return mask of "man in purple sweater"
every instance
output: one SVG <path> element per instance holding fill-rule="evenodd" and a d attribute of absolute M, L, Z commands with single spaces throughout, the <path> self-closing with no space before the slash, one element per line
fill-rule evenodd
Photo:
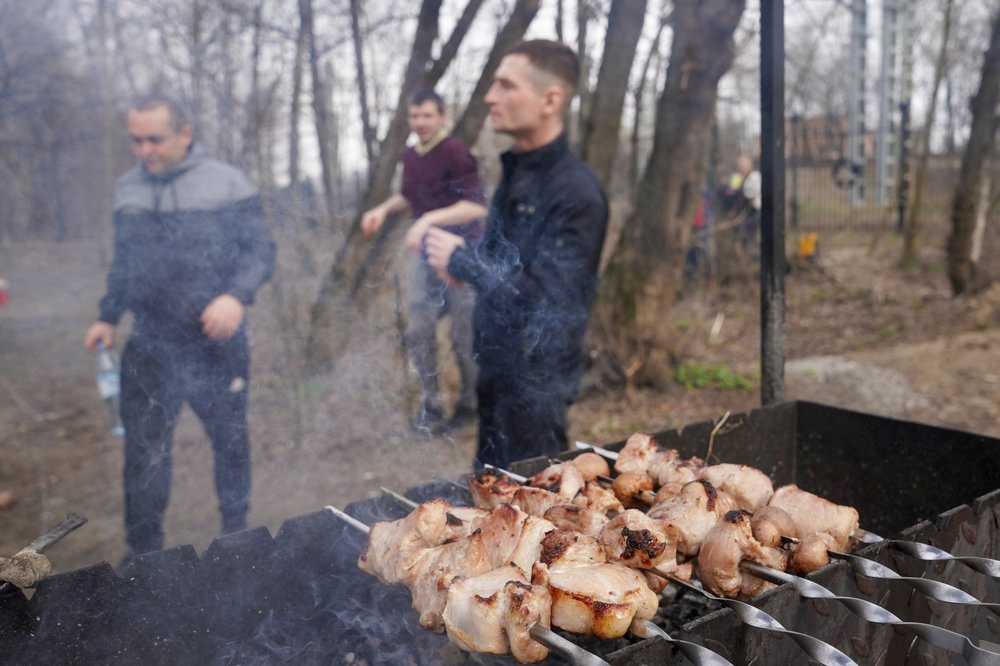
<path fill-rule="evenodd" d="M 409 317 L 404 341 L 420 380 L 423 394 L 422 405 L 412 424 L 418 432 L 437 434 L 472 422 L 476 416 L 476 366 L 473 357 L 472 312 L 476 294 L 471 287 L 454 281 L 445 282 L 427 265 L 424 238 L 431 227 L 439 227 L 458 235 L 470 243 L 477 241 L 483 234 L 482 220 L 488 213 L 475 159 L 460 141 L 448 135 L 445 128 L 447 117 L 444 101 L 432 90 L 421 90 L 411 98 L 408 117 L 410 129 L 418 137 L 418 143 L 404 151 L 402 191 L 364 213 L 360 227 L 367 238 L 377 235 L 388 215 L 410 210 L 413 221 L 405 239 L 406 248 L 421 254 L 413 269 Z M 457 358 L 462 384 L 460 396 L 451 420 L 446 423 L 439 390 L 436 343 L 436 323 L 445 314 L 451 314 L 451 342 Z"/>

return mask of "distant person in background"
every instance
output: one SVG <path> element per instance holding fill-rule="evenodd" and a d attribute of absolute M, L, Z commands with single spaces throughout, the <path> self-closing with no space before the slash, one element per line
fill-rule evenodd
<path fill-rule="evenodd" d="M 570 150 L 564 127 L 565 112 L 575 92 L 579 68 L 576 56 L 566 45 L 546 40 L 531 40 L 515 46 L 503 57 L 486 98 L 493 130 L 513 136 L 514 149 L 501 155 L 504 176 L 492 200 L 485 238 L 478 246 L 444 230 L 432 229 L 427 235 L 428 262 L 443 279 L 455 278 L 475 286 L 477 293 L 474 321 L 476 353 L 480 371 L 477 387 L 480 417 L 477 467 L 488 463 L 502 467 L 524 457 L 559 454 L 567 446 L 567 410 L 574 397 L 584 365 L 583 340 L 597 285 L 597 272 L 608 219 L 608 201 L 599 182 L 587 166 Z"/>
<path fill-rule="evenodd" d="M 422 392 L 421 407 L 411 423 L 416 433 L 435 434 L 461 427 L 474 421 L 476 416 L 476 368 L 472 347 L 472 313 L 476 294 L 471 287 L 441 279 L 428 265 L 423 247 L 426 234 L 430 228 L 443 228 L 469 242 L 479 241 L 483 232 L 482 220 L 488 212 L 475 158 L 460 140 L 448 136 L 446 108 L 443 99 L 430 89 L 416 92 L 410 101 L 408 119 L 410 129 L 417 137 L 418 143 L 404 152 L 401 191 L 363 214 L 361 230 L 369 238 L 379 233 L 388 215 L 409 210 L 413 219 L 405 239 L 406 247 L 422 255 L 413 268 L 408 321 L 404 341 L 420 381 Z M 451 315 L 451 342 L 457 359 L 461 382 L 459 399 L 450 420 L 446 421 L 440 394 L 437 355 L 437 321 L 447 314 Z"/>
<path fill-rule="evenodd" d="M 756 257 L 758 248 L 758 237 L 760 222 L 760 214 L 762 203 L 762 184 L 760 172 L 755 168 L 752 160 L 748 157 L 742 155 L 737 162 L 737 171 L 742 177 L 740 191 L 746 202 L 746 211 L 740 229 L 740 241 L 744 256 L 749 257 Z"/>
<path fill-rule="evenodd" d="M 84 345 L 94 351 L 100 341 L 109 349 L 114 345 L 116 327 L 126 310 L 134 314 L 134 327 L 122 354 L 120 410 L 125 432 L 124 454 L 125 525 L 129 556 L 163 548 L 162 522 L 170 491 L 172 434 L 183 401 L 188 402 L 204 426 L 214 449 L 214 474 L 224 534 L 245 528 L 249 505 L 251 470 L 247 425 L 247 394 L 249 382 L 249 349 L 245 314 L 258 289 L 271 275 L 275 252 L 256 190 L 242 171 L 212 158 L 197 140 L 179 105 L 165 97 L 153 96 L 135 103 L 127 115 L 128 132 L 139 164 L 116 180 L 114 198 L 114 254 L 107 278 L 107 293 L 100 302 L 98 319 L 85 334 Z"/>

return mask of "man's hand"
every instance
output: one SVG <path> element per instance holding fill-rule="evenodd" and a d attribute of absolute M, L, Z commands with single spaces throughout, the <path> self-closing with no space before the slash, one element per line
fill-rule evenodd
<path fill-rule="evenodd" d="M 218 341 L 229 339 L 236 333 L 243 319 L 245 311 L 243 304 L 230 294 L 222 294 L 210 302 L 201 315 L 200 320 L 203 324 L 203 331 L 210 339 Z"/>
<path fill-rule="evenodd" d="M 361 225 L 361 231 L 366 238 L 371 238 L 381 229 L 385 221 L 387 214 L 385 209 L 380 205 L 365 212 L 362 218 Z"/>
<path fill-rule="evenodd" d="M 84 342 L 84 346 L 91 351 L 96 351 L 98 342 L 103 342 L 105 349 L 110 349 L 114 346 L 115 332 L 115 326 L 109 323 L 101 321 L 96 321 L 90 328 L 85 336 Z"/>
<path fill-rule="evenodd" d="M 433 268 L 440 279 L 452 286 L 460 286 L 461 282 L 451 277 L 447 271 L 448 264 L 453 253 L 457 248 L 466 246 L 465 240 L 461 237 L 438 228 L 432 228 L 427 231 L 425 238 L 428 264 Z"/>
<path fill-rule="evenodd" d="M 404 240 L 404 244 L 406 248 L 414 252 L 420 252 L 424 238 L 429 230 L 432 226 L 423 216 L 413 223 L 407 232 Z"/>

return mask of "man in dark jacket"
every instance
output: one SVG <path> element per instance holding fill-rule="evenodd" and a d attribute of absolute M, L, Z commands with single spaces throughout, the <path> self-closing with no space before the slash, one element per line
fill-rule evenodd
<path fill-rule="evenodd" d="M 128 115 L 128 130 L 139 164 L 117 179 L 114 200 L 115 246 L 98 319 L 86 333 L 84 345 L 93 351 L 99 343 L 112 348 L 117 324 L 127 310 L 134 314 L 133 330 L 123 352 L 121 379 L 121 415 L 125 430 L 125 524 L 128 543 L 134 555 L 163 547 L 162 521 L 169 495 L 171 472 L 171 436 L 183 401 L 187 401 L 201 421 L 213 445 L 215 479 L 224 533 L 244 528 L 250 492 L 250 455 L 247 434 L 247 399 L 249 355 L 244 309 L 253 302 L 256 290 L 270 277 L 275 251 L 255 188 L 238 169 L 209 157 L 197 142 L 180 108 L 167 98 L 152 97 L 135 104 Z"/>
<path fill-rule="evenodd" d="M 564 113 L 574 94 L 578 70 L 576 55 L 566 46 L 544 39 L 520 43 L 503 58 L 487 96 L 493 129 L 514 137 L 514 149 L 502 155 L 503 178 L 492 201 L 484 242 L 470 247 L 462 238 L 434 228 L 427 233 L 428 263 L 442 274 L 473 284 L 478 294 L 474 316 L 475 348 L 480 371 L 477 387 L 480 416 L 479 447 L 476 464 L 507 465 L 510 461 L 537 455 L 556 455 L 566 447 L 567 409 L 574 397 L 583 365 L 583 339 L 596 289 L 598 267 L 608 219 L 608 201 L 595 175 L 569 148 L 563 126 Z"/>

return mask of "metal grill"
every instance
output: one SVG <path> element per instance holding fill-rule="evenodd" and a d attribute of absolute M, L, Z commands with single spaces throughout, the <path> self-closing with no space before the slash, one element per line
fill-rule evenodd
<path fill-rule="evenodd" d="M 5 664 L 88 663 L 390 664 L 513 663 L 511 659 L 468 655 L 449 645 L 446 638 L 420 629 L 406 589 L 386 587 L 355 568 L 365 537 L 325 510 L 287 520 L 274 537 L 264 527 L 219 538 L 200 556 L 189 545 L 145 555 L 119 576 L 105 563 L 44 579 L 30 600 L 18 590 L 0 599 L 0 650 Z M 1000 439 L 795 401 L 737 416 L 715 437 L 714 450 L 720 460 L 751 463 L 769 473 L 777 485 L 794 482 L 829 499 L 858 507 L 864 527 L 883 535 L 930 543 L 954 554 L 997 558 L 1000 550 Z M 954 654 L 915 639 L 910 632 L 867 622 L 831 601 L 805 600 L 787 584 L 753 602 L 788 627 L 832 643 L 860 664 L 962 664 Z M 870 600 L 904 619 L 946 627 L 968 636 L 981 647 L 1000 642 L 1000 620 L 988 609 L 934 602 L 904 583 L 859 577 L 846 563 L 838 562 L 809 576 L 837 594 Z M 674 637 L 700 642 L 737 664 L 807 664 L 808 657 L 788 638 L 745 627 L 730 610 L 683 596 L 674 604 L 662 607 L 660 619 Z M 1000 601 L 997 581 L 956 562 L 930 564 L 911 558 L 882 542 L 858 552 L 903 574 L 945 581 L 983 600 Z M 689 663 L 677 650 L 659 639 L 600 641 L 567 634 L 574 642 L 616 665 Z M 661 445 L 679 449 L 683 455 L 704 455 L 713 424 L 705 422 L 657 435 Z M 350 504 L 346 510 L 366 523 L 401 517 L 408 510 L 388 496 Z M 451 481 L 433 481 L 408 490 L 406 495 L 417 502 L 440 496 L 463 502 L 466 491 Z M 540 459 L 515 463 L 514 472 L 530 474 L 546 464 Z"/>

